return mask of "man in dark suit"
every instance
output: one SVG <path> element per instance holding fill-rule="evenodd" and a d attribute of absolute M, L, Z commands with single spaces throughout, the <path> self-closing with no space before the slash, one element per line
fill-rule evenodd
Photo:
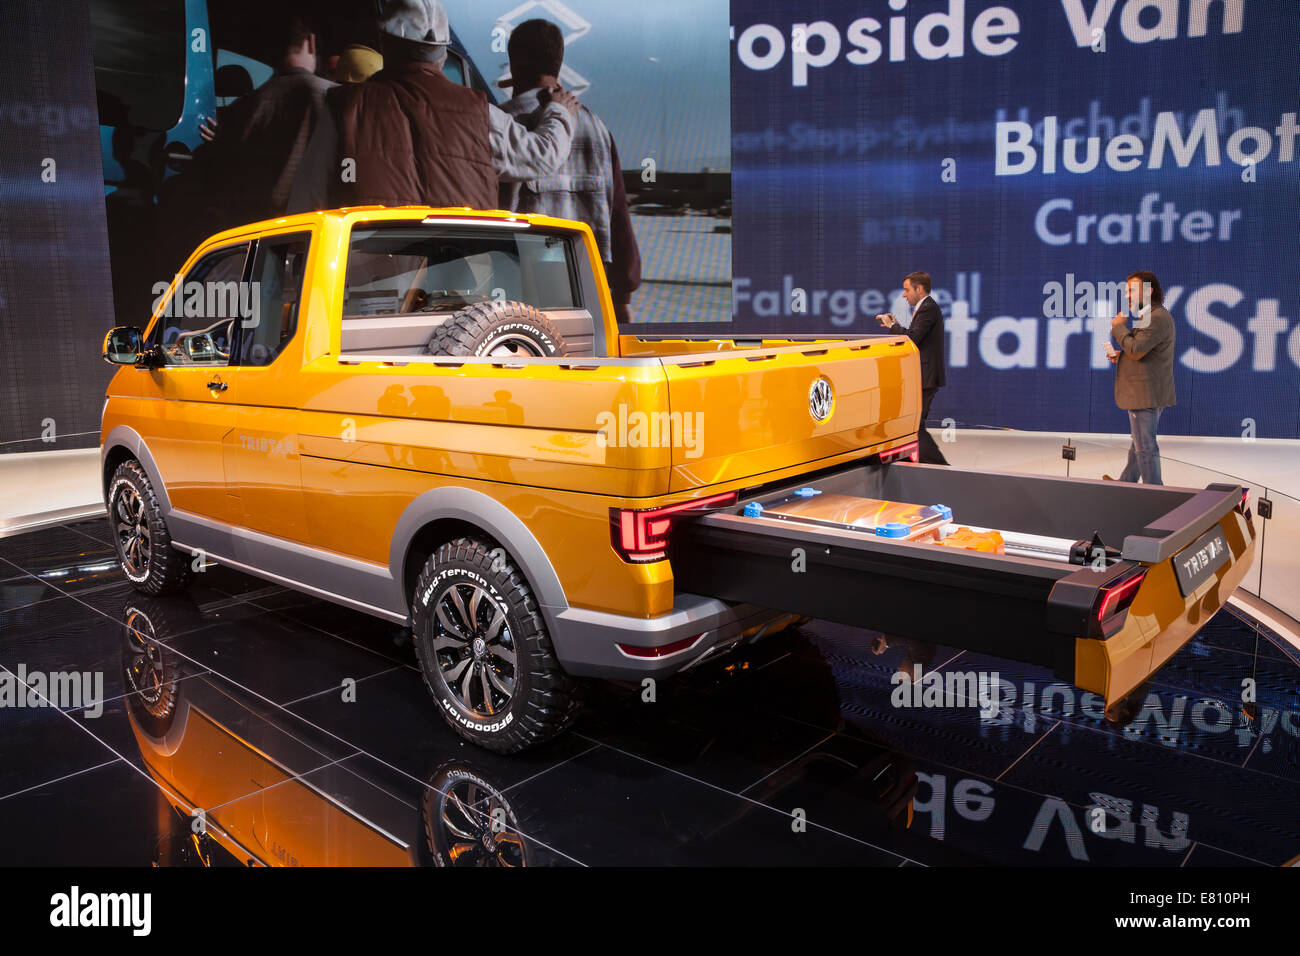
<path fill-rule="evenodd" d="M 904 328 L 890 312 L 876 317 L 886 328 L 908 335 L 920 351 L 922 400 L 921 424 L 918 430 L 919 462 L 946 465 L 947 461 L 924 426 L 935 394 L 946 383 L 945 358 L 944 320 L 939 306 L 931 296 L 931 278 L 927 273 L 919 271 L 908 274 L 903 283 L 903 295 L 913 311 L 909 326 Z"/>
<path fill-rule="evenodd" d="M 1126 289 L 1132 321 L 1121 311 L 1112 321 L 1112 332 L 1117 348 L 1108 348 L 1108 358 L 1116 364 L 1114 388 L 1118 408 L 1128 411 L 1132 439 L 1127 464 L 1119 480 L 1158 485 L 1162 484 L 1157 432 L 1158 419 L 1163 408 L 1173 406 L 1176 402 L 1173 374 L 1175 331 L 1172 315 L 1163 307 L 1163 290 L 1156 276 L 1151 271 L 1137 271 L 1127 277 Z"/>

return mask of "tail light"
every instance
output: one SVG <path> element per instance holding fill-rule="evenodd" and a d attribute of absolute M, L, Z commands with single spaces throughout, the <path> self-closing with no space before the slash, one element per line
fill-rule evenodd
<path fill-rule="evenodd" d="M 701 633 L 664 645 L 652 647 L 635 646 L 619 643 L 615 646 L 626 656 L 643 660 L 659 660 L 687 650 L 697 644 L 705 633 Z"/>
<path fill-rule="evenodd" d="M 1109 635 L 1119 628 L 1147 573 L 1146 568 L 1138 568 L 1121 576 L 1101 589 L 1094 603 L 1094 616 L 1096 624 L 1104 635 Z"/>
<path fill-rule="evenodd" d="M 1250 513 L 1250 488 L 1243 488 L 1240 500 L 1235 510 L 1239 513 L 1243 515 L 1249 520 L 1251 516 Z"/>
<path fill-rule="evenodd" d="M 738 493 L 734 491 L 653 509 L 610 509 L 611 537 L 613 547 L 623 560 L 632 563 L 650 563 L 664 559 L 667 553 L 668 537 L 674 517 L 723 507 L 736 503 Z"/>
<path fill-rule="evenodd" d="M 903 460 L 918 462 L 919 458 L 919 441 L 914 441 L 879 453 L 879 458 L 882 464 Z"/>

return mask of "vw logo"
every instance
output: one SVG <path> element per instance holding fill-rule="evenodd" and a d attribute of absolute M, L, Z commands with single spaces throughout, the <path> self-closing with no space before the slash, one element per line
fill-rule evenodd
<path fill-rule="evenodd" d="M 832 388 L 830 382 L 825 378 L 818 378 L 812 384 L 809 394 L 809 412 L 815 421 L 824 422 L 830 417 L 834 404 Z"/>

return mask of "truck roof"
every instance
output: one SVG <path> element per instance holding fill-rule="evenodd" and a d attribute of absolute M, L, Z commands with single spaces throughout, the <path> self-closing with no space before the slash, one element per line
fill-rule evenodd
<path fill-rule="evenodd" d="M 322 217 L 351 222 L 373 220 L 399 220 L 420 221 L 433 217 L 468 221 L 523 222 L 529 225 L 573 230 L 590 233 L 590 228 L 585 223 L 537 214 L 518 213 L 500 209 L 482 210 L 469 207 L 435 207 L 424 205 L 387 206 L 381 205 L 365 205 L 293 214 L 241 225 L 211 236 L 203 245 L 211 245 L 225 239 L 300 226 L 309 226 L 320 221 Z"/>

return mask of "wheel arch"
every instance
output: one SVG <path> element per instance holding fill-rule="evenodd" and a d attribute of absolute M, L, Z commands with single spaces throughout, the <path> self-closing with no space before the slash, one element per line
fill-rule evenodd
<path fill-rule="evenodd" d="M 389 566 L 394 583 L 400 589 L 399 606 L 409 610 L 411 593 L 422 566 L 441 544 L 459 537 L 480 537 L 504 549 L 525 579 L 537 600 L 548 629 L 553 634 L 557 615 L 569 606 L 558 576 L 541 545 L 521 520 L 497 500 L 481 492 L 466 487 L 444 487 L 422 493 L 407 506 L 396 525 L 391 546 Z"/>
<path fill-rule="evenodd" d="M 107 509 L 109 484 L 113 474 L 123 461 L 133 459 L 138 462 L 148 477 L 165 517 L 171 512 L 170 499 L 156 463 L 142 437 L 134 429 L 124 425 L 117 425 L 105 437 L 101 446 L 101 481 L 104 501 Z"/>

